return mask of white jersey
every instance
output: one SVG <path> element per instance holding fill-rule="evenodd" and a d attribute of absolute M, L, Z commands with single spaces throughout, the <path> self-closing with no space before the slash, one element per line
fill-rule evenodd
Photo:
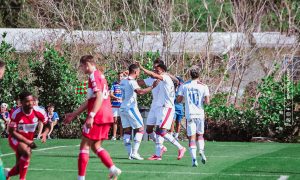
<path fill-rule="evenodd" d="M 152 94 L 152 96 L 153 100 L 152 98 L 151 108 L 154 108 L 160 106 L 158 105 L 159 101 L 158 103 L 159 93 L 159 88 L 157 85 L 155 88 L 151 90 Z M 146 85 L 147 86 L 149 87 L 153 85 L 153 84 L 156 79 L 149 77 L 145 79 L 144 80 L 144 81 Z"/>
<path fill-rule="evenodd" d="M 163 80 L 159 82 L 158 86 L 157 86 L 159 90 L 158 93 L 158 98 L 157 103 L 159 107 L 163 107 L 174 108 L 175 92 L 175 90 L 174 85 L 172 80 L 169 75 L 164 74 L 160 76 L 164 77 L 163 78 Z"/>
<path fill-rule="evenodd" d="M 198 80 L 192 80 L 185 83 L 181 86 L 179 88 L 178 95 L 183 96 L 185 100 L 185 115 L 187 119 L 202 118 L 204 117 L 204 98 L 205 96 L 209 96 L 209 91 L 208 86 L 202 83 Z"/>
<path fill-rule="evenodd" d="M 128 78 L 121 80 L 120 84 L 122 92 L 122 99 L 123 101 L 120 108 L 132 108 L 137 107 L 137 95 L 135 91 L 135 90 L 140 88 L 136 80 L 129 76 Z"/>

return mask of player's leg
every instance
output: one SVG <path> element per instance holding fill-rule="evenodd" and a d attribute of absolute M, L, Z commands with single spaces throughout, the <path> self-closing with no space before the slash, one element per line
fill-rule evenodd
<path fill-rule="evenodd" d="M 123 134 L 123 140 L 125 148 L 128 154 L 128 158 L 131 159 L 132 149 L 131 143 L 131 139 L 132 129 L 130 125 L 129 118 L 130 118 L 128 114 L 126 109 L 120 109 L 121 122 L 122 124 L 124 136 Z"/>
<path fill-rule="evenodd" d="M 167 130 L 170 129 L 172 122 L 174 113 L 172 108 L 162 108 L 162 109 L 158 115 L 158 116 L 163 120 L 159 121 L 159 135 L 163 137 L 166 141 L 167 140 L 178 148 L 178 158 L 176 159 L 180 160 L 183 156 L 186 150 L 186 148 L 181 145 L 171 134 L 167 133 Z"/>
<path fill-rule="evenodd" d="M 197 123 L 197 133 L 196 131 L 197 135 L 196 136 L 197 140 L 197 144 L 199 151 L 199 153 L 202 158 L 202 160 L 201 160 L 203 164 L 205 164 L 207 160 L 207 159 L 204 152 L 205 145 L 204 134 L 204 118 L 200 118 Z"/>
<path fill-rule="evenodd" d="M 187 120 L 187 135 L 189 138 L 189 150 L 192 160 L 192 165 L 193 167 L 197 167 L 198 165 L 196 156 L 197 152 L 196 139 L 196 134 L 197 126 L 195 121 L 197 121 L 197 119 L 191 119 Z"/>
<path fill-rule="evenodd" d="M 109 175 L 110 179 L 115 179 L 121 174 L 121 170 L 115 166 L 112 160 L 110 155 L 109 154 L 102 146 L 102 141 L 100 140 L 98 141 L 93 141 L 92 146 L 91 146 L 93 151 L 98 157 L 102 162 L 109 170 L 110 174 Z"/>
<path fill-rule="evenodd" d="M 56 124 L 57 126 L 57 119 L 56 121 L 50 122 L 50 130 L 47 136 L 48 136 L 48 139 L 51 139 L 51 136 L 50 136 L 52 133 L 55 126 Z"/>
<path fill-rule="evenodd" d="M 156 140 L 156 133 L 154 132 L 154 128 L 156 124 L 155 111 L 155 109 L 153 108 L 151 108 L 148 114 L 146 123 L 147 127 L 146 126 L 146 131 L 149 136 L 149 137 L 154 143 Z"/>
<path fill-rule="evenodd" d="M 113 119 L 114 119 L 113 128 L 113 134 L 111 140 L 116 140 L 117 134 L 117 130 L 118 126 L 117 122 L 118 120 L 118 116 L 114 116 Z"/>
<path fill-rule="evenodd" d="M 20 180 L 25 180 L 26 178 L 28 168 L 30 163 L 31 151 L 32 151 L 30 147 L 28 147 L 28 145 L 22 142 L 19 142 L 17 151 L 20 156 L 19 163 L 19 176 Z"/>
<path fill-rule="evenodd" d="M 121 118 L 119 115 L 117 122 L 119 130 L 119 133 L 120 137 L 119 135 L 121 141 L 122 139 L 123 141 L 123 130 L 121 122 Z"/>
<path fill-rule="evenodd" d="M 7 179 L 9 179 L 9 177 L 14 176 L 19 174 L 19 164 L 20 156 L 18 152 L 18 146 L 19 142 L 15 139 L 11 137 L 8 138 L 8 139 L 10 147 L 12 148 L 15 153 L 16 157 L 16 163 L 14 167 L 10 169 L 9 168 L 5 168 L 5 174 Z"/>
<path fill-rule="evenodd" d="M 177 141 L 178 139 L 181 127 L 181 125 L 180 125 L 182 118 L 183 120 L 183 115 L 179 114 L 177 114 L 175 119 L 175 131 L 174 136 Z"/>
<path fill-rule="evenodd" d="M 40 139 L 41 137 L 41 136 L 43 129 L 43 123 L 39 121 L 38 124 L 38 132 L 37 139 Z"/>
<path fill-rule="evenodd" d="M 131 156 L 134 159 L 141 160 L 145 159 L 141 157 L 138 152 L 143 136 L 144 132 L 143 121 L 142 117 L 138 109 L 136 108 L 130 108 L 129 113 L 128 113 L 130 117 L 130 123 L 131 127 L 135 130 L 134 143 Z"/>
<path fill-rule="evenodd" d="M 82 137 L 82 138 L 80 146 L 80 151 L 78 157 L 78 180 L 85 180 L 86 170 L 88 163 L 89 159 L 89 155 L 90 147 L 92 143 L 93 142 L 89 139 L 83 136 Z"/>

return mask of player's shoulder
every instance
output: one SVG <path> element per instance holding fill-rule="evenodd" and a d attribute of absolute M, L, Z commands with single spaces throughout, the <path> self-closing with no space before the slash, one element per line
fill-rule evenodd
<path fill-rule="evenodd" d="M 33 106 L 33 109 L 35 113 L 37 113 L 46 114 L 46 113 L 45 109 L 39 106 Z"/>
<path fill-rule="evenodd" d="M 96 70 L 92 72 L 89 76 L 89 78 L 93 81 L 94 81 L 98 78 L 99 79 L 105 79 L 104 73 L 103 75 L 100 71 Z"/>
<path fill-rule="evenodd" d="M 13 118 L 11 119 L 15 119 L 18 115 L 22 113 L 22 111 L 21 107 L 19 107 L 15 110 L 14 110 L 11 117 Z"/>

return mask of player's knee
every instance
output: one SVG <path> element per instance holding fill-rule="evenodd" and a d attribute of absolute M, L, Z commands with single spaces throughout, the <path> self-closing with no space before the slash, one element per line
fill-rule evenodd
<path fill-rule="evenodd" d="M 204 134 L 197 134 L 197 140 L 204 140 Z"/>
<path fill-rule="evenodd" d="M 144 134 L 144 128 L 142 127 L 140 128 L 139 128 L 135 130 L 137 132 L 135 133 L 140 133 Z"/>
<path fill-rule="evenodd" d="M 165 129 L 157 128 L 156 130 L 156 134 L 162 136 L 162 137 L 166 135 L 167 134 L 167 130 Z"/>

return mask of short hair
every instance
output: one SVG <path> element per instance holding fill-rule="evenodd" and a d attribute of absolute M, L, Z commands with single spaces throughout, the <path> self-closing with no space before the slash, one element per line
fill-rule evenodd
<path fill-rule="evenodd" d="M 81 57 L 80 60 L 80 64 L 84 64 L 84 65 L 88 62 L 94 64 L 95 64 L 94 57 L 91 55 L 85 55 Z"/>
<path fill-rule="evenodd" d="M 32 93 L 27 91 L 23 91 L 25 92 L 21 92 L 19 95 L 19 99 L 22 101 L 25 100 L 26 97 L 31 96 L 32 96 Z"/>
<path fill-rule="evenodd" d="M 0 68 L 6 67 L 4 66 L 6 65 L 5 62 L 0 60 Z"/>
<path fill-rule="evenodd" d="M 200 74 L 199 76 L 199 70 L 195 68 L 190 70 L 190 75 L 192 79 L 194 79 L 199 78 Z"/>
<path fill-rule="evenodd" d="M 51 107 L 55 108 L 54 104 L 50 103 L 49 105 L 48 103 L 48 108 Z"/>
<path fill-rule="evenodd" d="M 158 67 L 162 69 L 166 72 L 167 70 L 167 66 L 164 64 L 159 64 L 155 67 Z"/>
<path fill-rule="evenodd" d="M 124 73 L 122 71 L 118 71 L 117 74 L 118 75 L 120 75 Z"/>
<path fill-rule="evenodd" d="M 138 69 L 139 69 L 139 66 L 135 64 L 131 64 L 128 69 L 129 70 L 129 74 L 131 74 Z"/>
<path fill-rule="evenodd" d="M 164 60 L 163 62 L 160 58 L 158 58 L 152 63 L 155 64 L 164 64 Z"/>

